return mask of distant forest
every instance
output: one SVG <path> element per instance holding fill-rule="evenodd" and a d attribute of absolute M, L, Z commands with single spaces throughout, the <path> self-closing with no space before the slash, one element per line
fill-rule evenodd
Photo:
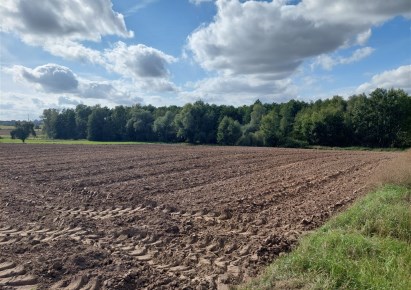
<path fill-rule="evenodd" d="M 257 100 L 253 105 L 237 107 L 222 105 L 212 105 L 199 101 L 187 104 L 182 107 L 175 106 L 161 107 L 134 105 L 130 107 L 118 106 L 112 109 L 98 105 L 92 107 L 81 104 L 74 109 L 45 109 L 42 116 L 44 133 L 51 139 L 84 139 L 99 141 L 185 142 L 196 144 L 208 144 L 258 146 L 304 147 L 308 145 L 337 146 L 396 147 L 411 147 L 411 97 L 401 89 L 376 89 L 368 96 L 364 94 L 354 95 L 347 100 L 339 96 L 310 103 L 294 100 L 284 103 L 264 104 Z"/>

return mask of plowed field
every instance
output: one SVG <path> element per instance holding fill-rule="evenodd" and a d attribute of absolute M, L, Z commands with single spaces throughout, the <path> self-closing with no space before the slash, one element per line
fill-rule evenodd
<path fill-rule="evenodd" d="M 93 146 L 1 144 L 0 149 L 0 289 L 30 289 L 35 286 L 41 289 L 225 289 L 228 284 L 237 284 L 259 273 L 263 267 L 281 253 L 291 249 L 301 234 L 319 226 L 332 215 L 363 194 L 365 185 L 377 167 L 395 157 L 394 153 L 228 147 L 212 147 L 173 145 L 109 146 Z"/>

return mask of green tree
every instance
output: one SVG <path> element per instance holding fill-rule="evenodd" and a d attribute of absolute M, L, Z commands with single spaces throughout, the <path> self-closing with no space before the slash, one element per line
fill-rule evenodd
<path fill-rule="evenodd" d="M 280 110 L 279 114 L 281 117 L 279 129 L 281 133 L 281 134 L 284 138 L 291 137 L 293 130 L 296 114 L 302 109 L 307 106 L 307 104 L 303 102 L 294 100 L 290 100 L 290 101 L 284 104 L 280 105 Z"/>
<path fill-rule="evenodd" d="M 166 142 L 171 142 L 175 140 L 176 136 L 176 130 L 174 122 L 175 115 L 170 111 L 166 111 L 165 115 L 159 117 L 154 121 L 153 126 L 153 130 L 154 132 L 157 136 L 159 141 Z"/>
<path fill-rule="evenodd" d="M 212 143 L 210 144 L 216 143 L 218 120 L 218 115 L 215 111 L 215 108 L 201 101 L 198 101 L 193 104 L 186 104 L 175 118 L 175 122 L 177 130 L 177 137 L 184 141 L 191 143 Z"/>
<path fill-rule="evenodd" d="M 88 130 L 88 134 L 87 139 L 94 141 L 109 141 L 113 139 L 112 125 L 110 118 L 110 110 L 106 107 L 101 107 L 99 105 L 92 107 L 92 111 L 88 119 L 88 124 L 87 128 Z"/>
<path fill-rule="evenodd" d="M 111 116 L 111 120 L 113 128 L 113 136 L 114 140 L 119 141 L 128 139 L 127 132 L 127 120 L 128 122 L 127 113 L 128 113 L 126 107 L 122 106 L 116 106 L 112 111 Z"/>
<path fill-rule="evenodd" d="M 229 117 L 225 116 L 221 121 L 218 127 L 217 136 L 217 140 L 218 144 L 225 145 L 235 145 L 241 136 L 242 135 L 241 126 L 239 122 Z"/>
<path fill-rule="evenodd" d="M 368 98 L 364 95 L 360 95 L 352 96 L 348 103 L 348 122 L 355 138 L 355 142 L 359 145 L 377 147 L 405 147 L 411 145 L 411 97 L 402 90 L 398 90 L 392 89 L 388 90 L 384 89 L 377 89 L 372 92 Z"/>
<path fill-rule="evenodd" d="M 300 140 L 305 141 L 313 145 L 336 146 L 343 146 L 347 145 L 347 137 L 348 135 L 346 123 L 346 102 L 340 97 L 336 97 L 331 100 L 319 101 L 310 106 L 305 108 L 298 113 L 295 120 L 294 129 L 294 135 Z"/>
<path fill-rule="evenodd" d="M 254 105 L 250 116 L 250 120 L 249 124 L 246 125 L 244 129 L 244 133 L 246 134 L 250 132 L 255 132 L 259 130 L 260 128 L 261 121 L 263 117 L 266 113 L 266 109 L 265 108 L 261 103 L 260 101 L 256 101 Z"/>
<path fill-rule="evenodd" d="M 45 109 L 41 118 L 43 122 L 43 131 L 49 139 L 50 138 L 55 139 L 57 135 L 56 123 L 59 115 L 59 111 L 57 109 L 53 109 L 49 108 L 51 109 Z"/>
<path fill-rule="evenodd" d="M 262 119 L 266 112 L 266 109 L 258 99 L 254 104 L 251 111 L 250 116 L 250 122 L 243 126 L 243 134 L 238 143 L 239 145 L 246 146 L 264 146 L 264 135 L 260 130 L 259 132 Z"/>
<path fill-rule="evenodd" d="M 34 129 L 34 124 L 31 122 L 21 121 L 23 122 L 17 121 L 15 124 L 15 129 L 13 129 L 10 133 L 12 139 L 17 139 L 15 138 L 22 140 L 23 143 L 25 143 L 25 141 L 30 135 L 31 134 L 32 136 L 36 136 L 36 133 Z"/>
<path fill-rule="evenodd" d="M 75 112 L 73 109 L 63 109 L 59 114 L 57 117 L 55 124 L 55 134 L 54 138 L 59 139 L 77 139 L 76 127 Z"/>
<path fill-rule="evenodd" d="M 264 140 L 264 145 L 267 146 L 278 146 L 281 142 L 281 138 L 282 138 L 281 134 L 280 129 L 281 120 L 279 115 L 276 111 L 275 109 L 270 111 L 267 115 L 263 116 L 261 121 L 260 130 Z"/>
<path fill-rule="evenodd" d="M 151 112 L 143 109 L 137 106 L 132 109 L 131 116 L 126 125 L 128 135 L 131 140 L 140 141 L 152 141 L 154 136 L 153 131 L 153 126 L 154 118 Z"/>
<path fill-rule="evenodd" d="M 76 133 L 76 139 L 86 139 L 88 134 L 88 128 L 87 130 L 88 120 L 90 115 L 92 111 L 92 107 L 82 104 L 80 104 L 76 106 L 75 113 Z"/>

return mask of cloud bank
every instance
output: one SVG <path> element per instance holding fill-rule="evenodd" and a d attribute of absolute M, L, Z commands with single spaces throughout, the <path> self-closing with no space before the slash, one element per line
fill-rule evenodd
<path fill-rule="evenodd" d="M 368 92 L 372 92 L 371 91 L 377 88 L 383 88 L 387 89 L 396 88 L 400 88 L 404 90 L 411 95 L 411 65 L 404 65 L 392 70 L 388 70 L 381 73 L 373 76 L 370 81 L 359 86 L 356 93 Z"/>
<path fill-rule="evenodd" d="M 189 36 L 187 47 L 193 53 L 195 60 L 205 69 L 218 72 L 225 75 L 246 75 L 256 74 L 273 80 L 286 78 L 292 74 L 304 60 L 334 51 L 340 48 L 364 43 L 369 36 L 371 27 L 382 23 L 397 15 L 410 16 L 408 0 L 390 1 L 381 0 L 373 1 L 338 0 L 334 1 L 318 0 L 305 0 L 296 5 L 287 5 L 286 1 L 275 0 L 271 2 L 216 0 L 218 12 L 213 22 L 200 28 Z"/>
<path fill-rule="evenodd" d="M 174 89 L 174 85 L 169 81 L 169 73 L 167 65 L 177 60 L 157 49 L 140 44 L 134 45 L 127 45 L 123 42 L 119 41 L 113 44 L 111 48 L 101 51 L 84 46 L 85 41 L 101 42 L 102 37 L 111 35 L 124 38 L 133 38 L 133 32 L 127 30 L 123 15 L 113 11 L 111 0 L 76 1 L 70 0 L 42 0 L 40 6 L 37 1 L 27 0 L 4 0 L 0 8 L 0 17 L 2 21 L 0 31 L 15 34 L 26 44 L 34 46 L 40 46 L 46 51 L 56 56 L 71 60 L 100 65 L 109 71 L 134 81 L 138 87 L 144 86 L 154 91 L 169 90 Z M 43 88 L 53 92 L 54 88 L 47 88 L 44 84 Z M 56 88 L 61 86 L 57 83 Z M 143 84 L 146 80 L 148 84 Z"/>

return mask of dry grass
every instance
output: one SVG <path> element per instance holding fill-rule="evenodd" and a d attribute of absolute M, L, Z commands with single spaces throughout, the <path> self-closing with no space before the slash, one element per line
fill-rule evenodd
<path fill-rule="evenodd" d="M 411 149 L 399 154 L 396 158 L 385 164 L 384 166 L 380 167 L 371 181 L 375 185 L 380 186 L 384 184 L 393 184 L 402 185 L 407 187 L 411 187 Z"/>

